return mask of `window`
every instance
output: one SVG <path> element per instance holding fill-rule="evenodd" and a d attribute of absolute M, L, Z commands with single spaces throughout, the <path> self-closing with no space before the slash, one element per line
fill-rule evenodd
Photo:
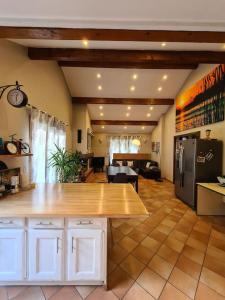
<path fill-rule="evenodd" d="M 66 138 L 65 125 L 54 117 L 50 116 L 45 113 L 38 110 L 32 108 L 30 112 L 30 131 L 31 147 L 33 155 L 32 160 L 32 181 L 36 183 L 45 183 L 43 182 L 51 183 L 56 182 L 56 173 L 53 167 L 49 168 L 49 159 L 52 153 L 56 151 L 55 145 L 61 148 L 65 148 L 66 144 Z"/>
<path fill-rule="evenodd" d="M 112 162 L 113 157 L 113 153 L 138 153 L 138 152 L 140 145 L 137 144 L 139 143 L 135 143 L 136 140 L 140 141 L 140 137 L 134 136 L 112 136 L 110 137 L 109 138 L 109 150 L 110 162 Z"/>

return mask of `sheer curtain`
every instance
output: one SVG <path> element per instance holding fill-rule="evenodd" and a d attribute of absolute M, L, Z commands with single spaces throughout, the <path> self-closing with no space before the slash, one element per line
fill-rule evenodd
<path fill-rule="evenodd" d="M 110 136 L 109 138 L 108 136 L 109 142 L 109 154 L 110 162 L 112 162 L 113 157 L 113 153 L 138 153 L 139 149 L 140 146 L 134 143 L 134 140 L 136 140 L 140 141 L 140 136 Z"/>
<path fill-rule="evenodd" d="M 32 181 L 36 183 L 45 183 L 43 182 L 51 183 L 56 182 L 56 173 L 54 169 L 48 167 L 50 155 L 57 150 L 56 149 L 55 145 L 61 148 L 65 148 L 66 144 L 66 136 L 65 125 L 54 117 L 50 116 L 45 113 L 33 108 L 30 111 L 30 133 L 31 149 L 33 154 L 32 161 Z"/>

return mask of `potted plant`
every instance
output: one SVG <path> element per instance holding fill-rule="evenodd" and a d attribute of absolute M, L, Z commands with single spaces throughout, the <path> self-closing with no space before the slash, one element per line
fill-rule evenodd
<path fill-rule="evenodd" d="M 61 149 L 56 145 L 56 152 L 52 153 L 52 154 L 49 160 L 49 166 L 55 168 L 57 174 L 58 180 L 61 183 L 75 182 L 79 182 L 80 180 L 79 176 L 82 168 L 81 159 L 81 153 L 77 151 L 74 153 L 69 151 L 65 149 Z"/>

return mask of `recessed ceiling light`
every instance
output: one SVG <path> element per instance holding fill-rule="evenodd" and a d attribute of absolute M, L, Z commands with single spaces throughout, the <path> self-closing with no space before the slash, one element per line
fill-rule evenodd
<path fill-rule="evenodd" d="M 142 130 L 146 129 L 145 128 L 145 126 L 142 126 Z"/>
<path fill-rule="evenodd" d="M 97 78 L 101 78 L 101 74 L 99 73 L 97 73 Z"/>
<path fill-rule="evenodd" d="M 84 47 L 88 47 L 88 40 L 87 39 L 83 39 L 82 42 Z"/>
<path fill-rule="evenodd" d="M 124 129 L 127 129 L 127 126 L 124 126 Z"/>
<path fill-rule="evenodd" d="M 130 89 L 130 91 L 135 91 L 135 86 L 131 86 Z"/>
<path fill-rule="evenodd" d="M 127 109 L 130 110 L 131 110 L 131 106 L 128 106 Z"/>
<path fill-rule="evenodd" d="M 100 127 L 103 129 L 106 127 L 102 126 Z"/>
<path fill-rule="evenodd" d="M 101 112 L 100 115 L 101 116 L 105 115 Z"/>
<path fill-rule="evenodd" d="M 102 90 L 102 86 L 100 84 L 98 87 L 98 90 Z"/>
<path fill-rule="evenodd" d="M 151 114 L 149 113 L 147 113 L 147 117 L 151 117 Z"/>
<path fill-rule="evenodd" d="M 154 109 L 153 106 L 150 106 L 149 109 L 152 110 Z"/>
<path fill-rule="evenodd" d="M 164 76 L 163 74 L 163 80 L 167 80 L 168 76 L 166 73 Z"/>
<path fill-rule="evenodd" d="M 126 113 L 126 116 L 129 117 L 130 115 L 130 113 Z"/>
<path fill-rule="evenodd" d="M 162 42 L 161 45 L 163 47 L 165 47 L 167 45 L 166 42 Z"/>
<path fill-rule="evenodd" d="M 159 92 L 162 91 L 162 87 L 160 87 L 162 86 L 158 87 L 158 90 Z"/>
<path fill-rule="evenodd" d="M 100 104 L 99 109 L 102 110 L 103 108 L 102 104 L 101 106 Z"/>
<path fill-rule="evenodd" d="M 138 77 L 138 76 L 135 72 L 135 75 L 134 73 L 132 77 L 135 81 Z"/>

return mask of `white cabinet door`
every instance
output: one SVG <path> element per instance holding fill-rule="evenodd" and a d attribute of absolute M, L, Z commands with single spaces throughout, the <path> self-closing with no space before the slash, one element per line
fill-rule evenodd
<path fill-rule="evenodd" d="M 0 229 L 0 281 L 18 281 L 24 279 L 25 271 L 24 265 L 25 245 L 24 236 L 25 238 L 25 231 L 22 229 Z"/>
<path fill-rule="evenodd" d="M 29 234 L 28 238 L 29 242 L 29 280 L 40 281 L 44 280 L 55 281 L 62 280 L 63 260 L 63 230 L 46 230 L 44 229 L 40 230 L 29 230 Z"/>
<path fill-rule="evenodd" d="M 102 256 L 104 255 L 103 250 L 103 244 L 102 235 L 103 231 L 99 229 L 90 229 L 68 229 L 68 245 L 67 268 L 67 278 L 69 281 L 80 280 L 103 280 L 103 265 L 104 259 Z"/>

